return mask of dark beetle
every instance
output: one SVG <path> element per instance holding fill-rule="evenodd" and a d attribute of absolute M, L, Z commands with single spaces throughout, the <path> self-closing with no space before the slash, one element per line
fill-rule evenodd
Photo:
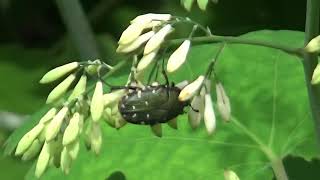
<path fill-rule="evenodd" d="M 148 86 L 144 88 L 137 88 L 123 97 L 118 104 L 120 113 L 124 119 L 128 122 L 135 124 L 140 124 L 153 125 L 159 123 L 165 123 L 183 113 L 184 107 L 188 105 L 188 102 L 182 102 L 177 99 L 181 90 L 175 86 L 160 85 L 156 86 Z"/>

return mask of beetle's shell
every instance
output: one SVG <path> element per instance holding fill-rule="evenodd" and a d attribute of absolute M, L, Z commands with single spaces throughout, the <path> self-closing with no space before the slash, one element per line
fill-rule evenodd
<path fill-rule="evenodd" d="M 176 87 L 168 87 L 164 85 L 159 85 L 157 86 L 149 86 L 144 89 L 138 89 L 133 91 L 129 93 L 120 100 L 119 105 L 119 109 L 120 113 L 124 119 L 128 122 L 135 124 L 142 124 L 153 125 L 159 123 L 165 123 L 183 113 L 183 108 L 188 104 L 185 102 L 178 101 L 178 97 L 181 90 Z"/>

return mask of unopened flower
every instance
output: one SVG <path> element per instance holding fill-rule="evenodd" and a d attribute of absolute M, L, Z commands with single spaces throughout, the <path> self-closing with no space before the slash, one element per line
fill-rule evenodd
<path fill-rule="evenodd" d="M 102 64 L 100 60 L 99 59 L 95 59 L 97 60 L 91 61 L 89 59 L 88 63 L 89 65 L 85 67 L 85 70 L 89 75 L 94 76 L 92 75 L 97 75 L 98 72 L 101 67 L 101 63 Z"/>
<path fill-rule="evenodd" d="M 73 91 L 70 96 L 69 95 L 68 101 L 71 101 L 77 98 L 85 92 L 86 88 L 87 81 L 87 77 L 86 75 L 82 75 L 80 79 L 73 90 Z"/>
<path fill-rule="evenodd" d="M 167 71 L 170 73 L 175 71 L 179 68 L 180 68 L 183 63 L 185 62 L 190 46 L 191 43 L 190 40 L 185 40 L 179 47 L 179 48 L 175 50 L 171 56 L 169 57 L 167 67 Z"/>
<path fill-rule="evenodd" d="M 73 114 L 72 118 L 71 118 L 67 127 L 64 132 L 62 144 L 65 146 L 75 141 L 79 134 L 79 126 L 80 116 L 78 112 L 77 112 Z"/>
<path fill-rule="evenodd" d="M 160 47 L 160 46 L 163 42 L 166 36 L 173 31 L 173 27 L 169 24 L 168 24 L 163 27 L 152 37 L 150 39 L 145 46 L 144 53 L 144 55 L 146 55 L 152 52 Z"/>
<path fill-rule="evenodd" d="M 90 108 L 91 116 L 93 121 L 96 122 L 101 118 L 103 111 L 104 107 L 103 92 L 103 85 L 101 81 L 98 81 L 96 84 L 95 90 L 92 97 Z"/>
<path fill-rule="evenodd" d="M 52 119 L 56 114 L 57 110 L 54 106 L 53 108 L 52 108 L 40 119 L 39 123 L 45 124 L 46 123 Z"/>
<path fill-rule="evenodd" d="M 320 81 L 320 65 L 319 62 L 314 70 L 312 77 L 311 84 L 318 84 Z"/>
<path fill-rule="evenodd" d="M 121 99 L 126 92 L 126 90 L 122 89 L 121 90 L 117 90 L 110 93 L 104 94 L 103 97 L 104 104 L 105 106 L 109 106 L 111 104 L 115 103 Z"/>
<path fill-rule="evenodd" d="M 64 147 L 61 153 L 60 165 L 62 170 L 65 174 L 68 174 L 69 173 L 72 161 L 72 159 L 68 152 L 67 148 L 65 147 Z"/>
<path fill-rule="evenodd" d="M 131 21 L 131 23 L 136 23 L 140 21 L 149 21 L 147 20 L 156 21 L 166 21 L 170 20 L 172 16 L 169 14 L 161 14 L 147 13 L 149 14 L 140 15 L 136 17 L 136 18 Z"/>
<path fill-rule="evenodd" d="M 184 88 L 182 90 L 179 95 L 179 97 L 178 97 L 180 101 L 186 101 L 188 100 L 196 94 L 196 93 L 200 88 L 205 78 L 202 74 L 201 76 L 200 76 L 194 81 L 188 85 Z"/>
<path fill-rule="evenodd" d="M 240 179 L 234 171 L 230 170 L 225 170 L 224 173 L 224 179 L 227 180 L 240 180 Z"/>
<path fill-rule="evenodd" d="M 80 148 L 80 143 L 78 138 L 77 140 L 66 146 L 67 149 L 70 156 L 72 160 L 75 160 L 79 152 Z"/>
<path fill-rule="evenodd" d="M 158 49 L 157 49 L 152 52 L 143 56 L 139 62 L 137 68 L 137 72 L 140 72 L 144 70 L 154 61 L 156 56 L 158 52 Z"/>
<path fill-rule="evenodd" d="M 72 74 L 70 75 L 63 81 L 51 91 L 47 98 L 46 103 L 49 104 L 55 101 L 61 97 L 67 90 L 74 80 L 75 80 L 76 76 L 75 74 Z"/>
<path fill-rule="evenodd" d="M 39 123 L 32 129 L 22 137 L 17 146 L 15 153 L 15 155 L 20 155 L 24 153 L 32 144 L 33 142 L 41 132 L 43 130 L 44 126 L 42 123 Z"/>
<path fill-rule="evenodd" d="M 43 174 L 47 167 L 49 162 L 50 156 L 51 155 L 50 152 L 50 148 L 48 142 L 45 142 L 43 146 L 37 161 L 36 166 L 35 172 L 35 176 L 38 178 Z"/>
<path fill-rule="evenodd" d="M 55 138 L 59 132 L 64 119 L 68 112 L 69 108 L 67 107 L 63 107 L 57 114 L 50 122 L 48 125 L 47 124 L 49 130 L 47 131 L 45 137 L 47 142 L 48 142 Z"/>
<path fill-rule="evenodd" d="M 231 109 L 229 97 L 227 96 L 225 91 L 221 83 L 217 83 L 216 85 L 217 103 L 217 107 L 222 117 L 225 121 L 229 121 L 230 119 L 231 113 Z"/>
<path fill-rule="evenodd" d="M 91 132 L 89 136 L 91 144 L 91 147 L 94 153 L 99 154 L 101 149 L 102 141 L 102 137 L 101 128 L 99 124 L 100 123 L 92 123 L 91 130 Z"/>
<path fill-rule="evenodd" d="M 77 62 L 71 62 L 73 63 L 69 63 L 62 66 L 57 67 L 51 70 L 44 75 L 40 81 L 40 83 L 42 83 L 43 84 L 52 82 L 67 74 L 75 69 L 79 66 L 79 63 Z"/>
<path fill-rule="evenodd" d="M 200 95 L 196 95 L 192 100 L 190 105 L 191 107 L 188 112 L 188 118 L 190 126 L 194 129 L 198 127 L 199 126 L 201 121 L 202 115 L 200 111 L 202 108 L 203 110 L 204 103 Z"/>
<path fill-rule="evenodd" d="M 149 22 L 151 22 L 151 19 L 144 19 L 146 20 L 136 21 L 136 22 L 129 25 L 126 30 L 124 30 L 118 42 L 118 44 L 122 44 L 122 45 L 131 43 L 132 42 L 139 37 L 143 30 L 145 29 Z"/>
<path fill-rule="evenodd" d="M 320 51 L 320 35 L 314 38 L 308 43 L 304 49 L 306 52 L 313 53 L 319 53 Z"/>
<path fill-rule="evenodd" d="M 153 132 L 156 136 L 161 137 L 162 135 L 162 127 L 160 123 L 157 124 L 151 126 L 152 133 Z"/>
<path fill-rule="evenodd" d="M 136 39 L 132 42 L 129 44 L 123 44 L 125 45 L 120 44 L 117 49 L 116 52 L 119 53 L 128 53 L 133 51 L 137 49 L 144 43 L 150 39 L 155 33 L 154 31 L 150 31 L 148 32 L 144 34 L 143 34 Z"/>
<path fill-rule="evenodd" d="M 203 11 L 205 11 L 209 1 L 207 0 L 197 0 L 198 7 Z"/>
<path fill-rule="evenodd" d="M 41 142 L 37 139 L 35 139 L 32 143 L 30 147 L 24 152 L 22 157 L 20 158 L 24 161 L 30 160 L 31 159 L 37 156 L 40 151 L 42 147 L 42 143 L 39 143 Z"/>
<path fill-rule="evenodd" d="M 182 81 L 176 84 L 175 87 L 178 87 L 176 88 L 182 89 L 188 85 L 190 83 L 186 80 Z"/>
<path fill-rule="evenodd" d="M 204 116 L 204 120 L 207 131 L 209 135 L 212 134 L 215 129 L 216 125 L 216 119 L 213 107 L 211 96 L 210 94 L 206 94 L 205 97 L 205 101 Z"/>

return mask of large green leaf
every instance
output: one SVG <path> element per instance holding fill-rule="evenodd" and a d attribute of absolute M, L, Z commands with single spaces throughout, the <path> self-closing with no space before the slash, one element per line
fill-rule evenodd
<path fill-rule="evenodd" d="M 233 121 L 229 123 L 223 123 L 218 116 L 217 129 L 213 136 L 208 137 L 203 126 L 194 132 L 187 124 L 187 119 L 185 115 L 179 117 L 179 131 L 173 130 L 164 124 L 163 130 L 164 136 L 160 138 L 154 136 L 148 127 L 144 126 L 128 125 L 118 131 L 104 125 L 104 142 L 100 156 L 95 156 L 92 152 L 87 152 L 83 145 L 80 155 L 73 165 L 69 175 L 65 175 L 58 169 L 51 168 L 44 174 L 43 179 L 104 179 L 110 176 L 113 172 L 120 171 L 129 179 L 223 179 L 223 169 L 232 169 L 243 179 L 272 179 L 273 173 L 270 160 L 263 150 L 266 149 L 277 157 L 281 159 L 289 155 L 298 156 L 308 160 L 319 156 L 316 151 L 314 130 L 307 99 L 303 70 L 300 60 L 296 57 L 289 55 L 277 50 L 261 47 L 235 44 L 226 46 L 215 68 L 231 99 L 233 115 Z M 194 78 L 205 70 L 209 62 L 216 53 L 218 45 L 214 44 L 193 46 L 188 61 L 180 71 L 169 76 L 176 81 Z M 243 38 L 264 40 L 298 47 L 303 44 L 303 34 L 298 32 L 284 31 L 261 31 L 245 34 Z M 8 143 L 7 153 L 14 150 L 14 146 L 22 135 L 30 127 L 26 126 L 14 133 Z M 34 169 L 31 169 L 27 177 L 33 179 Z M 39 113 L 34 119 L 40 118 Z M 216 92 L 212 92 L 213 98 Z"/>

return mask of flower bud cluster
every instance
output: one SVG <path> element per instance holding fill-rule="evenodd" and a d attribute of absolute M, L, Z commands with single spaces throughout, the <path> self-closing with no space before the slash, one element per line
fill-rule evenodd
<path fill-rule="evenodd" d="M 188 112 L 188 118 L 190 126 L 194 129 L 199 126 L 202 118 L 204 119 L 204 123 L 207 131 L 209 135 L 213 133 L 216 127 L 216 117 L 211 96 L 211 80 L 201 75 L 194 81 L 184 87 L 181 91 L 179 95 L 179 101 L 191 101 L 190 105 L 190 109 Z M 216 85 L 217 103 L 217 107 L 219 111 L 221 116 L 225 121 L 229 121 L 231 114 L 231 108 L 229 99 L 221 83 L 219 81 Z"/>
<path fill-rule="evenodd" d="M 99 77 L 100 70 L 104 64 L 98 60 L 95 61 L 81 62 L 74 62 L 56 68 L 45 74 L 39 83 L 49 83 L 60 79 L 65 76 L 68 76 L 51 91 L 47 99 L 47 103 L 51 103 L 52 107 L 39 121 L 33 128 L 22 137 L 17 146 L 15 155 L 20 156 L 24 160 L 29 160 L 38 156 L 35 172 L 36 177 L 40 177 L 47 168 L 51 164 L 61 168 L 64 173 L 68 174 L 70 170 L 72 162 L 77 158 L 80 148 L 80 136 L 84 131 L 86 142 L 93 152 L 97 154 L 100 152 L 102 143 L 102 133 L 100 120 L 104 118 L 108 123 L 112 122 L 112 127 L 121 128 L 125 123 L 116 107 L 117 103 L 124 94 L 125 90 L 116 91 L 108 94 L 104 94 L 103 83 L 101 80 L 97 80 L 92 96 L 87 92 L 87 75 Z M 66 92 L 74 82 L 75 86 L 68 98 L 64 99 Z M 82 74 L 78 78 L 78 73 Z M 104 117 L 106 113 L 109 117 Z"/>

